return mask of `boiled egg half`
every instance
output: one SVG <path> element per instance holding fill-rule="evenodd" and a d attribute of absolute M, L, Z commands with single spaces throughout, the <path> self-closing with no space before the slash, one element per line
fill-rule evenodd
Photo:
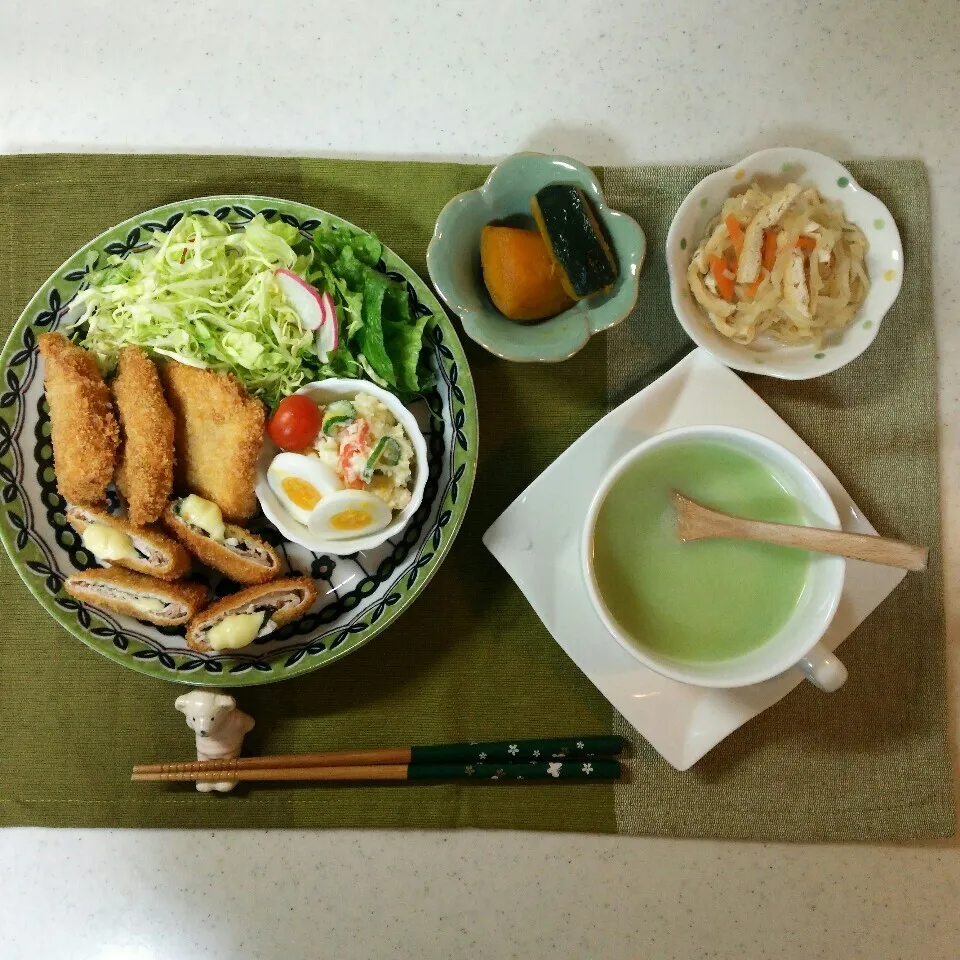
<path fill-rule="evenodd" d="M 384 502 L 374 495 L 364 490 L 342 490 L 324 497 L 315 508 L 309 522 L 310 533 L 316 537 L 331 540 L 345 540 L 372 534 L 385 528 L 392 521 L 392 511 Z"/>
<path fill-rule="evenodd" d="M 304 526 L 308 526 L 315 511 L 321 503 L 330 496 L 343 491 L 343 485 L 333 468 L 315 458 L 295 453 L 285 452 L 277 455 L 270 464 L 267 471 L 267 479 L 269 486 L 282 505 L 293 518 Z"/>

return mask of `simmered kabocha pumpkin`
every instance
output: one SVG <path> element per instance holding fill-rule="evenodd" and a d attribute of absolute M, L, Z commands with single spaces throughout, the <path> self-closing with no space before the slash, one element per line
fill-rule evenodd
<path fill-rule="evenodd" d="M 531 204 L 533 214 L 552 258 L 560 268 L 563 287 L 570 299 L 579 300 L 594 294 L 610 291 L 617 277 L 617 262 L 590 204 L 582 190 L 570 184 L 551 184 L 538 191 Z"/>
<path fill-rule="evenodd" d="M 484 283 L 495 306 L 508 319 L 520 322 L 531 322 L 555 316 L 573 304 L 564 289 L 560 268 L 550 255 L 539 231 L 492 225 L 487 225 L 481 231 L 481 261 Z"/>

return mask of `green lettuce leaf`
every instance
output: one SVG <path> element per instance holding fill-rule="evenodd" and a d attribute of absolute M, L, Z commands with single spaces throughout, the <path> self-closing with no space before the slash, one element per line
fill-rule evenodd
<path fill-rule="evenodd" d="M 314 232 L 314 244 L 324 262 L 333 263 L 349 249 L 349 257 L 366 266 L 375 268 L 382 255 L 382 244 L 374 234 L 357 233 L 347 228 L 320 228 Z"/>
<path fill-rule="evenodd" d="M 425 382 L 419 373 L 420 360 L 423 344 L 423 337 L 428 317 L 420 317 L 417 321 L 410 323 L 399 323 L 386 320 L 383 325 L 384 339 L 387 352 L 391 358 L 396 375 L 396 385 L 402 394 L 415 394 L 431 385 Z"/>
<path fill-rule="evenodd" d="M 434 385 L 435 378 L 425 360 L 424 333 L 430 318 L 415 317 L 411 310 L 406 284 L 396 282 L 377 269 L 383 255 L 383 246 L 375 236 L 355 233 L 347 229 L 320 228 L 314 234 L 314 259 L 305 276 L 322 292 L 329 292 L 334 296 L 340 323 L 340 357 L 331 359 L 325 370 L 341 369 L 345 350 L 354 360 L 354 364 L 369 378 L 403 396 L 416 396 Z"/>

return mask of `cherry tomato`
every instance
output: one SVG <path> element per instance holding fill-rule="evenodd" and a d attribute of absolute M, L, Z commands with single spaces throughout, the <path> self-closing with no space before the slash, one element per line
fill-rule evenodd
<path fill-rule="evenodd" d="M 285 450 L 292 451 L 301 451 L 308 447 L 319 434 L 321 426 L 321 414 L 316 404 L 304 395 L 292 395 L 283 399 L 276 409 L 268 424 L 268 434 L 275 444 Z"/>

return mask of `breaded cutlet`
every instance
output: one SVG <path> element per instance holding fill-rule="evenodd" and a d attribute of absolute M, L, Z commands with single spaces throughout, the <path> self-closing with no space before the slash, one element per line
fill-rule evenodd
<path fill-rule="evenodd" d="M 174 463 L 174 420 L 154 363 L 142 349 L 131 345 L 120 351 L 117 372 L 111 385 L 121 436 L 119 460 L 115 476 L 116 485 L 127 502 L 129 520 L 138 527 L 157 521 L 172 494 Z"/>
<path fill-rule="evenodd" d="M 218 504 L 226 521 L 242 522 L 255 512 L 255 469 L 264 434 L 266 412 L 263 403 L 249 396 L 236 377 L 169 361 L 162 366 L 161 373 L 168 402 L 174 415 L 177 483 L 183 492 L 195 493 Z"/>
<path fill-rule="evenodd" d="M 269 613 L 269 630 L 274 630 L 305 616 L 317 598 L 318 593 L 315 582 L 307 576 L 279 578 L 268 583 L 250 587 L 217 600 L 191 621 L 186 634 L 187 643 L 192 649 L 203 652 L 212 649 L 206 637 L 207 630 L 225 618 L 256 612 Z M 261 631 L 262 636 L 269 631 Z"/>
<path fill-rule="evenodd" d="M 129 538 L 129 543 L 133 550 L 132 554 L 127 556 L 112 556 L 105 558 L 109 565 L 123 567 L 167 581 L 176 581 L 188 573 L 192 565 L 191 556 L 181 544 L 154 527 L 137 526 L 125 519 L 98 508 L 72 505 L 66 509 L 66 520 L 82 537 L 89 527 L 106 526 Z M 89 552 L 97 556 L 96 545 L 85 540 L 84 545 Z"/>
<path fill-rule="evenodd" d="M 198 615 L 205 605 L 208 592 L 205 585 L 181 581 L 166 582 L 138 573 L 118 568 L 96 568 L 71 574 L 64 582 L 66 592 L 82 602 L 104 609 L 124 614 L 160 626 L 174 626 L 183 624 Z"/>
<path fill-rule="evenodd" d="M 39 351 L 44 363 L 44 386 L 50 413 L 54 467 L 59 491 L 69 503 L 93 505 L 104 501 L 107 487 L 113 476 L 119 437 L 118 427 L 107 388 L 92 355 L 59 333 L 43 333 L 38 336 Z"/>
<path fill-rule="evenodd" d="M 217 570 L 236 582 L 244 584 L 261 584 L 279 576 L 282 568 L 278 554 L 268 543 L 240 526 L 228 523 L 225 527 L 225 535 L 222 541 L 216 540 L 205 531 L 193 526 L 181 517 L 179 510 L 182 501 L 174 501 L 165 509 L 162 519 L 164 526 L 195 556 L 203 563 Z"/>

